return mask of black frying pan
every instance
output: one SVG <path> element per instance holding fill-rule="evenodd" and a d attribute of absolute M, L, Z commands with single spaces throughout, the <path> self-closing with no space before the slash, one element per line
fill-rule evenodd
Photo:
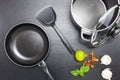
<path fill-rule="evenodd" d="M 54 80 L 50 73 L 49 72 L 45 62 L 44 61 L 44 60 L 48 54 L 49 48 L 49 41 L 47 36 L 45 32 L 39 27 L 33 24 L 29 23 L 22 23 L 24 24 L 20 24 L 11 29 L 8 33 L 5 40 L 5 46 L 6 52 L 10 60 L 17 65 L 21 66 L 22 67 L 32 67 L 38 65 L 40 66 L 43 71 L 47 74 L 50 80 Z"/>

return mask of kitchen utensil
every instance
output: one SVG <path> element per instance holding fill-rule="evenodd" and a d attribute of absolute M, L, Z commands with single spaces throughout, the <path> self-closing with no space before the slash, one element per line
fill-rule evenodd
<path fill-rule="evenodd" d="M 49 79 L 52 80 L 54 80 L 50 73 L 49 73 L 46 63 L 44 61 L 45 58 L 47 57 L 49 49 L 49 42 L 48 38 L 46 34 L 41 28 L 36 25 L 29 23 L 22 23 L 24 24 L 20 24 L 11 29 L 8 33 L 5 39 L 5 47 L 6 53 L 10 60 L 17 65 L 23 67 L 33 67 L 37 65 L 40 66 L 43 71 L 47 74 Z"/>
<path fill-rule="evenodd" d="M 110 37 L 111 36 L 114 38 L 118 37 L 120 34 L 120 27 L 117 26 L 118 22 L 119 24 L 120 17 L 119 19 L 120 13 L 120 5 L 118 5 L 120 4 L 116 5 L 109 9 L 99 20 L 98 24 L 95 26 L 92 37 L 91 38 L 91 42 L 92 46 L 96 47 L 106 42 Z"/>
<path fill-rule="evenodd" d="M 60 38 L 62 42 L 66 47 L 71 54 L 74 54 L 75 51 L 74 50 L 70 44 L 69 42 L 60 31 L 57 27 L 55 23 L 56 18 L 56 14 L 52 7 L 50 6 L 48 6 L 44 8 L 39 12 L 38 13 L 36 16 L 37 20 L 43 24 L 44 25 L 48 26 L 52 26 L 52 27 L 56 32 Z"/>
<path fill-rule="evenodd" d="M 78 28 L 81 29 L 80 34 L 81 39 L 85 41 L 90 41 L 92 33 L 93 33 L 94 26 L 95 26 L 99 19 L 106 11 L 106 7 L 102 0 L 72 0 L 71 5 L 71 16 L 72 22 L 76 25 L 77 25 Z"/>

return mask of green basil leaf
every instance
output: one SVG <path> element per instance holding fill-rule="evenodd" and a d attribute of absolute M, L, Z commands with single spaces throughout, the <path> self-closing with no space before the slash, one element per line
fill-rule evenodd
<path fill-rule="evenodd" d="M 90 69 L 90 67 L 88 66 L 84 66 L 84 72 L 88 72 Z"/>
<path fill-rule="evenodd" d="M 83 73 L 84 71 L 84 66 L 83 64 L 80 68 L 80 72 Z"/>
<path fill-rule="evenodd" d="M 84 72 L 80 72 L 80 76 L 83 77 L 84 77 Z"/>
<path fill-rule="evenodd" d="M 83 64 L 80 68 L 80 72 L 83 73 L 84 71 L 84 73 L 89 71 L 90 67 L 89 69 L 89 66 L 85 66 Z"/>
<path fill-rule="evenodd" d="M 78 76 L 80 73 L 80 71 L 76 69 L 77 70 L 72 70 L 71 73 L 73 76 Z"/>

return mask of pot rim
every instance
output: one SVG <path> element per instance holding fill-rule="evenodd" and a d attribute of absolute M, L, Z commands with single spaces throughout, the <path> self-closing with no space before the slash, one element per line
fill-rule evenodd
<path fill-rule="evenodd" d="M 90 32 L 93 32 L 94 30 L 95 29 L 92 30 L 82 26 L 83 25 L 79 24 L 76 22 L 74 17 L 72 16 L 74 15 L 73 10 L 73 3 L 77 0 L 73 0 L 71 1 L 71 5 L 70 9 L 71 15 L 74 21 L 79 27 L 79 28 L 84 29 Z M 101 31 L 111 28 L 111 26 L 112 25 L 117 21 L 117 17 L 118 18 L 120 13 L 118 12 L 120 11 L 118 11 L 116 19 L 114 21 L 110 26 L 107 26 L 106 28 L 98 30 L 96 31 Z M 100 0 L 100 1 L 103 5 L 105 9 L 105 13 L 103 15 L 107 12 L 107 9 L 103 1 L 104 0 Z M 120 2 L 119 0 L 117 0 L 118 5 Z M 98 23 L 94 26 L 97 26 L 99 24 L 99 20 Z"/>

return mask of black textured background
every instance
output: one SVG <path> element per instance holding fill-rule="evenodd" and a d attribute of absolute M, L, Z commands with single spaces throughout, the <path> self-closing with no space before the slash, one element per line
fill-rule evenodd
<path fill-rule="evenodd" d="M 51 46 L 50 53 L 46 60 L 46 62 L 49 68 L 49 70 L 53 76 L 55 80 L 103 80 L 100 75 L 102 69 L 107 68 L 105 67 L 110 67 L 113 73 L 113 77 L 112 80 L 120 80 L 120 37 L 116 39 L 112 39 L 103 45 L 97 48 L 89 48 L 85 45 L 80 42 L 79 37 L 79 30 L 71 23 L 70 16 L 70 6 L 71 0 L 0 0 L 0 80 L 48 80 L 47 77 L 43 71 L 38 67 L 37 66 L 32 68 L 25 68 L 17 66 L 11 62 L 8 58 L 5 53 L 4 46 L 4 40 L 5 36 L 10 28 L 11 28 L 18 24 L 25 22 L 32 23 L 38 25 L 42 28 L 46 30 L 48 35 L 51 42 Z M 76 62 L 73 57 L 67 50 L 61 42 L 59 38 L 56 34 L 54 30 L 50 27 L 46 27 L 41 25 L 35 18 L 35 16 L 39 10 L 48 5 L 52 5 L 55 10 L 57 17 L 56 24 L 61 31 L 64 35 L 69 41 L 75 50 L 78 49 L 82 49 L 86 51 L 84 52 L 90 52 L 91 50 L 95 50 L 95 55 L 99 58 L 105 54 L 109 54 L 112 58 L 112 64 L 109 66 L 104 66 L 99 64 L 101 63 L 95 63 L 95 69 L 91 69 L 90 72 L 85 75 L 87 77 L 83 78 L 79 77 L 75 77 L 71 76 L 69 72 L 73 69 L 76 68 L 80 68 L 78 67 L 82 64 Z M 108 8 L 116 4 L 116 0 L 104 0 Z"/>

